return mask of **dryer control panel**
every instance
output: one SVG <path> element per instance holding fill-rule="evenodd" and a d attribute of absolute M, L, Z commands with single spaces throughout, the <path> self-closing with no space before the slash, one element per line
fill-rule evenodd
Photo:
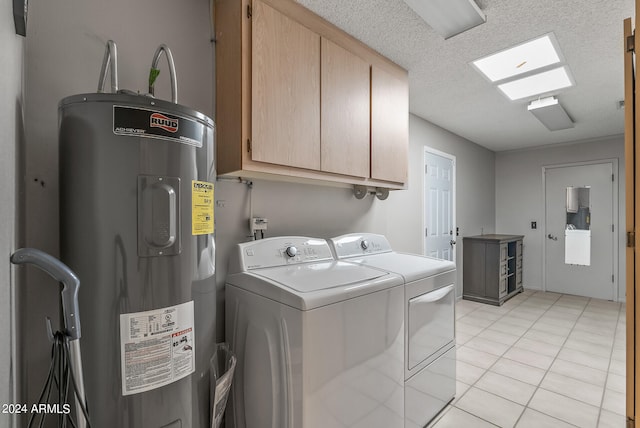
<path fill-rule="evenodd" d="M 254 269 L 289 265 L 294 264 L 333 260 L 333 256 L 329 245 L 326 240 L 316 238 L 288 236 L 270 238 L 239 244 L 236 253 L 231 255 L 229 274 Z"/>
<path fill-rule="evenodd" d="M 340 236 L 330 239 L 329 241 L 333 247 L 335 254 L 338 259 L 391 252 L 392 249 L 386 237 L 382 235 L 367 233 L 355 233 Z"/>

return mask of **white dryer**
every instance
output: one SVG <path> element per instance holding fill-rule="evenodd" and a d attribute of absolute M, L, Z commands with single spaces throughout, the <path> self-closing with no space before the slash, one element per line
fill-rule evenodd
<path fill-rule="evenodd" d="M 335 260 L 326 240 L 301 237 L 279 237 L 239 244 L 231 256 L 226 286 L 226 338 L 238 359 L 231 399 L 226 414 L 227 428 L 400 428 L 404 426 L 404 301 L 403 280 L 400 276 L 375 269 Z"/>
<path fill-rule="evenodd" d="M 361 233 L 344 235 L 329 240 L 337 259 L 402 275 L 405 281 L 404 315 L 405 319 L 405 356 L 404 360 L 405 386 L 405 428 L 414 428 L 423 427 L 439 413 L 455 396 L 456 383 L 455 328 L 455 263 L 423 256 L 394 252 L 386 238 L 381 235 Z"/>

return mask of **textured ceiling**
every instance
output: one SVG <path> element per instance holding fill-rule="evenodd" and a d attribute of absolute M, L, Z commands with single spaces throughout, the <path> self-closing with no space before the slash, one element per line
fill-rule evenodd
<path fill-rule="evenodd" d="M 477 0 L 477 4 L 487 16 L 486 23 L 446 40 L 437 34 L 401 0 L 297 0 L 297 1 L 408 70 L 410 86 L 410 112 L 465 138 L 495 151 L 586 140 L 624 133 L 624 111 L 617 108 L 617 102 L 623 99 L 623 20 L 633 14 L 633 0 Z M 493 86 L 470 65 L 471 61 L 549 32 L 553 32 L 576 83 L 574 87 L 554 92 L 575 123 L 575 128 L 551 132 L 526 110 L 529 99 L 511 101 Z"/>

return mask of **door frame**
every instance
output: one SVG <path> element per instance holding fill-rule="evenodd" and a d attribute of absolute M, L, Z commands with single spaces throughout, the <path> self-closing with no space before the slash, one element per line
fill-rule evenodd
<path fill-rule="evenodd" d="M 640 110 L 638 106 L 638 95 L 636 95 L 635 70 L 635 60 L 636 46 L 640 46 L 640 32 L 634 31 L 631 16 L 623 21 L 624 37 L 624 87 L 625 113 L 625 186 L 626 246 L 625 250 L 626 270 L 626 410 L 627 422 L 626 426 L 632 428 L 636 426 L 636 413 L 640 408 L 640 381 L 638 381 L 637 371 L 640 364 L 640 357 L 638 335 L 640 331 L 640 319 L 636 312 L 640 306 L 640 286 L 636 270 L 640 263 L 640 252 L 636 250 L 640 245 L 640 234 L 635 231 L 640 222 L 640 176 L 637 172 L 639 155 L 637 147 L 640 141 L 640 134 L 638 130 L 640 122 Z M 637 25 L 640 16 L 640 0 L 635 0 L 634 18 Z"/>
<path fill-rule="evenodd" d="M 453 234 L 452 239 L 457 242 L 457 222 L 456 203 L 457 191 L 456 187 L 457 185 L 456 156 L 425 145 L 423 153 L 423 175 L 422 198 L 423 202 L 422 207 L 422 232 L 422 254 L 426 255 L 426 232 L 425 232 L 427 224 L 426 218 L 427 212 L 426 206 L 427 202 L 426 196 L 426 166 L 427 168 L 426 159 L 427 155 L 430 154 L 440 156 L 448 159 L 452 161 L 452 172 L 453 176 L 452 185 L 452 212 Z M 457 243 L 452 250 L 454 264 L 456 263 L 457 257 Z"/>
<path fill-rule="evenodd" d="M 614 289 L 613 298 L 615 302 L 620 302 L 620 295 L 619 286 L 620 282 L 619 259 L 619 236 L 620 232 L 619 215 L 619 179 L 618 158 L 608 158 L 586 161 L 548 165 L 542 166 L 542 211 L 543 215 L 542 224 L 542 230 L 543 230 L 541 250 L 542 256 L 542 291 L 547 291 L 547 279 L 546 274 L 547 270 L 546 261 L 546 241 L 547 237 L 546 210 L 546 171 L 551 169 L 602 164 L 611 164 L 614 177 L 612 188 L 612 206 L 612 219 L 614 227 L 613 238 L 613 250 L 612 254 L 613 258 L 612 263 L 614 279 L 613 284 Z"/>

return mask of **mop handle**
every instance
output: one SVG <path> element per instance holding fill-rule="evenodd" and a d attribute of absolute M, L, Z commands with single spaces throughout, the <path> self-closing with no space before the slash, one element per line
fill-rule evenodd
<path fill-rule="evenodd" d="M 78 306 L 78 292 L 80 285 L 80 281 L 74 272 L 67 266 L 59 260 L 48 254 L 40 250 L 32 248 L 22 248 L 13 253 L 10 260 L 14 264 L 32 264 L 46 272 L 52 277 L 63 284 L 63 289 L 61 293 L 66 333 L 70 340 L 75 340 L 81 338 L 81 331 Z"/>

